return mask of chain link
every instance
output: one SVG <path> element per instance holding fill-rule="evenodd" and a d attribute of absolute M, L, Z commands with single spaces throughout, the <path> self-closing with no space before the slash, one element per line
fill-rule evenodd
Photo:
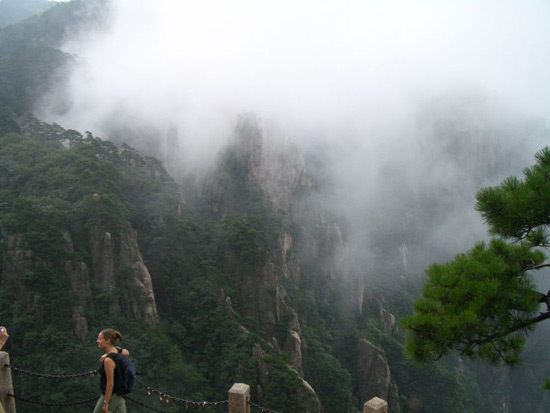
<path fill-rule="evenodd" d="M 265 408 L 261 406 L 250 401 L 247 403 L 253 407 L 260 409 L 263 412 L 273 413 L 277 413 L 276 411 Z"/>
<path fill-rule="evenodd" d="M 46 374 L 33 372 L 23 369 L 9 365 L 5 364 L 5 367 L 12 369 L 15 373 L 19 372 L 35 376 L 47 378 L 66 379 L 70 379 L 98 374 L 98 370 L 94 370 L 82 373 L 73 374 L 69 375 L 59 374 Z"/>
<path fill-rule="evenodd" d="M 124 396 L 124 399 L 128 400 L 134 403 L 153 411 L 161 413 L 168 413 L 167 411 L 160 409 L 154 407 L 146 404 L 142 402 L 138 401 L 127 396 Z"/>
<path fill-rule="evenodd" d="M 173 396 L 155 389 L 148 385 L 136 379 L 136 381 L 139 385 L 147 390 L 148 395 L 154 394 L 158 395 L 161 401 L 165 401 L 167 402 L 172 401 L 182 403 L 186 405 L 198 406 L 202 407 L 211 406 L 216 406 L 229 403 L 229 401 L 227 400 L 211 402 L 205 401 L 201 401 L 187 400 L 179 397 Z"/>
<path fill-rule="evenodd" d="M 93 401 L 98 401 L 98 396 L 84 400 L 73 402 L 55 403 L 43 402 L 29 399 L 9 393 L 7 395 L 21 401 L 33 404 L 41 405 L 45 406 L 64 407 L 72 406 L 82 404 L 89 403 Z"/>

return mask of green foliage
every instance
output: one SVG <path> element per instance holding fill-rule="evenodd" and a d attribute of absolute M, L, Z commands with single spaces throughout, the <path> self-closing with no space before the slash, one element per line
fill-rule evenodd
<path fill-rule="evenodd" d="M 452 348 L 457 348 L 463 355 L 476 356 L 495 362 L 502 361 L 512 364 L 518 362 L 523 343 L 522 337 L 517 335 L 507 335 L 526 323 L 538 308 L 539 294 L 535 292 L 532 282 L 521 269 L 527 264 L 540 263 L 544 257 L 539 251 L 531 251 L 523 246 L 512 246 L 498 239 L 493 239 L 488 247 L 483 242 L 466 254 L 458 255 L 454 261 L 442 265 L 434 263 L 427 271 L 428 281 L 423 292 L 423 298 L 414 304 L 415 314 L 404 319 L 404 326 L 415 333 L 414 337 L 408 344 L 408 350 L 415 359 L 422 360 L 438 358 Z"/>
<path fill-rule="evenodd" d="M 537 292 L 529 274 L 530 270 L 544 267 L 545 254 L 538 248 L 547 246 L 546 233 L 550 208 L 550 186 L 548 178 L 550 174 L 550 150 L 546 148 L 537 153 L 537 164 L 525 170 L 525 181 L 513 177 L 505 180 L 501 186 L 494 188 L 485 188 L 478 193 L 477 209 L 489 225 L 492 233 L 514 240 L 517 244 L 510 244 L 499 238 L 492 239 L 489 244 L 479 243 L 467 253 L 457 255 L 454 260 L 445 264 L 434 264 L 427 269 L 428 281 L 423 290 L 423 298 L 414 303 L 414 314 L 403 319 L 403 326 L 408 330 L 407 353 L 415 359 L 421 361 L 436 359 L 452 350 L 457 350 L 462 354 L 496 363 L 517 364 L 520 360 L 525 335 L 538 322 L 550 317 L 549 309 L 537 315 L 541 301 L 546 295 Z"/>
<path fill-rule="evenodd" d="M 227 217 L 221 224 L 224 249 L 228 250 L 234 254 L 244 266 L 247 271 L 260 269 L 264 264 L 268 256 L 266 245 L 266 237 L 262 223 L 256 216 L 239 216 L 235 217 Z"/>
<path fill-rule="evenodd" d="M 315 388 L 319 395 L 325 412 L 329 413 L 346 412 L 352 411 L 352 380 L 350 372 L 343 368 L 340 363 L 332 354 L 331 346 L 328 346 L 326 332 L 322 333 L 315 329 L 304 329 L 304 335 L 308 344 L 308 373 L 306 377 L 310 384 Z"/>
<path fill-rule="evenodd" d="M 22 116 L 31 112 L 36 102 L 45 94 L 50 92 L 53 85 L 66 76 L 66 72 L 76 57 L 62 51 L 58 48 L 67 32 L 73 28 L 83 29 L 87 25 L 97 25 L 101 18 L 102 0 L 94 1 L 74 0 L 70 2 L 56 3 L 45 0 L 2 0 L 0 4 L 0 37 L 0 135 L 11 132 L 20 132 L 19 121 Z M 16 21 L 28 16 L 33 16 L 20 21 Z"/>
<path fill-rule="evenodd" d="M 71 60 L 71 56 L 59 50 L 34 43 L 30 43 L 4 55 L 0 49 L 0 107 L 9 108 L 14 114 L 21 115 L 25 113 L 31 108 L 34 101 L 47 91 L 55 76 L 57 69 Z M 0 43 L 2 33 L 0 31 Z"/>
<path fill-rule="evenodd" d="M 281 355 L 268 355 L 265 359 L 269 366 L 270 376 L 271 376 L 262 396 L 262 404 L 281 411 L 300 411 L 296 390 L 299 385 L 300 380 L 298 374 L 294 371 L 290 370 L 288 366 L 288 361 Z"/>
<path fill-rule="evenodd" d="M 550 247 L 548 240 L 547 227 L 550 223 L 548 211 L 550 211 L 550 148 L 546 147 L 537 152 L 535 156 L 537 163 L 533 166 L 525 169 L 523 181 L 516 177 L 508 177 L 500 186 L 481 189 L 477 196 L 476 210 L 480 212 L 482 216 L 489 226 L 492 233 L 514 239 L 526 239 L 534 246 Z"/>
<path fill-rule="evenodd" d="M 106 326 L 119 325 L 121 330 L 130 337 L 128 344 L 140 361 L 150 367 L 154 385 L 176 394 L 175 382 L 182 383 L 187 391 L 198 399 L 210 399 L 220 397 L 196 368 L 184 360 L 180 350 L 162 329 L 155 330 L 139 321 L 129 323 L 122 313 L 108 315 L 107 309 L 118 302 L 122 295 L 92 283 L 94 305 L 86 306 L 75 296 L 64 266 L 67 261 L 87 259 L 89 234 L 94 227 L 108 228 L 116 239 L 117 232 L 127 230 L 135 208 L 128 193 L 135 185 L 124 186 L 124 182 L 132 175 L 115 146 L 89 134 L 85 138 L 73 131 L 66 131 L 56 125 L 50 125 L 30 118 L 22 129 L 27 135 L 9 134 L 0 137 L 0 192 L 1 196 L 0 217 L 2 256 L 6 250 L 8 239 L 17 244 L 18 251 L 24 251 L 28 258 L 24 271 L 14 272 L 20 278 L 7 278 L 6 267 L 1 265 L 0 316 L 10 332 L 8 348 L 14 364 L 31 371 L 70 374 L 95 368 L 99 355 L 92 341 L 77 344 L 71 315 L 76 306 L 80 307 L 91 331 L 98 331 Z M 15 381 L 18 393 L 29 398 L 54 402 L 77 400 L 97 394 L 97 379 L 73 383 L 45 383 L 37 386 L 35 377 L 23 377 Z M 139 177 L 153 199 L 159 192 L 168 192 L 173 182 L 157 173 Z M 132 294 L 124 281 L 129 267 L 119 266 L 116 270 L 116 278 L 125 294 Z M 144 161 L 146 167 L 159 172 L 162 168 L 155 159 L 149 158 Z M 69 233 L 73 241 L 71 249 L 62 231 Z M 151 337 L 144 343 L 139 339 L 145 336 Z M 164 179 L 160 186 L 154 183 Z M 24 405 L 17 410 L 25 411 Z"/>

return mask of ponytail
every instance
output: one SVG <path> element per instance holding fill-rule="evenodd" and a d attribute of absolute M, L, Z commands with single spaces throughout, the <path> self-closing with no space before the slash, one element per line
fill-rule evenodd
<path fill-rule="evenodd" d="M 105 329 L 100 332 L 103 336 L 105 340 L 107 340 L 114 346 L 116 342 L 121 341 L 122 339 L 122 335 L 117 330 L 111 329 Z"/>

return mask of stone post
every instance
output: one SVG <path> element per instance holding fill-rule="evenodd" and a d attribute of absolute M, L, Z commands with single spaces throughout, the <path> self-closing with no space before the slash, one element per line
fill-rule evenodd
<path fill-rule="evenodd" d="M 229 391 L 229 413 L 250 413 L 250 386 L 246 384 L 240 383 L 235 383 Z"/>
<path fill-rule="evenodd" d="M 376 397 L 374 397 L 364 404 L 364 408 L 363 413 L 388 413 L 388 403 L 384 400 L 380 398 Z"/>
<path fill-rule="evenodd" d="M 2 326 L 0 326 L 0 350 L 2 350 L 2 348 L 6 342 L 9 337 L 9 335 L 6 328 Z"/>
<path fill-rule="evenodd" d="M 11 370 L 8 366 L 10 365 L 9 354 L 3 351 L 0 351 L 0 403 L 1 413 L 16 413 L 15 403 L 15 399 L 7 394 L 14 394 L 12 381 Z"/>

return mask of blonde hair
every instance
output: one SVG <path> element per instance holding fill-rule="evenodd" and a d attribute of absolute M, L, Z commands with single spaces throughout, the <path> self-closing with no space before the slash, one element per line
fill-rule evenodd
<path fill-rule="evenodd" d="M 122 340 L 122 335 L 117 330 L 111 329 L 105 329 L 100 332 L 103 336 L 105 340 L 107 340 L 112 344 L 110 345 L 115 345 L 116 342 Z"/>

